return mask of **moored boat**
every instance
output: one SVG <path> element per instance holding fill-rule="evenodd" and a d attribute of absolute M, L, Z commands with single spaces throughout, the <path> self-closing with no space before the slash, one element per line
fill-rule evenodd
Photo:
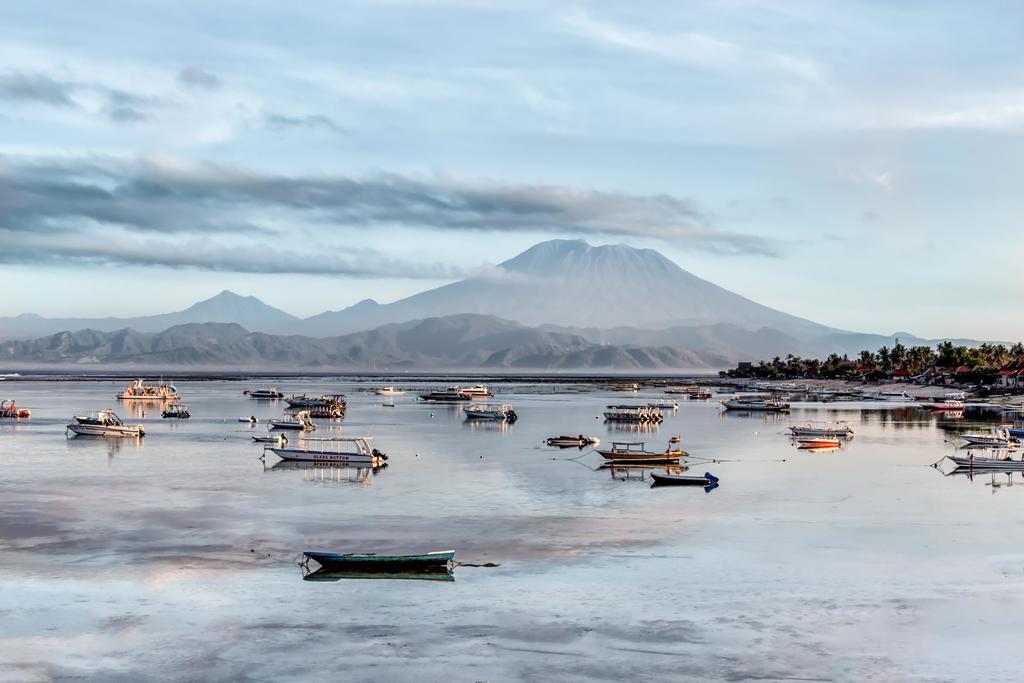
<path fill-rule="evenodd" d="M 388 456 L 369 445 L 370 437 L 334 437 L 322 439 L 303 439 L 299 446 L 266 446 L 264 449 L 272 452 L 283 460 L 307 462 L 328 463 L 344 465 L 363 465 L 375 467 L 380 466 L 388 460 Z"/>
<path fill-rule="evenodd" d="M 493 393 L 490 392 L 487 386 L 481 384 L 477 384 L 472 387 L 466 388 L 461 390 L 465 395 L 471 398 L 489 398 L 493 397 Z"/>
<path fill-rule="evenodd" d="M 654 402 L 648 403 L 648 407 L 664 411 L 675 411 L 679 409 L 679 403 L 676 401 L 658 401 Z"/>
<path fill-rule="evenodd" d="M 191 417 L 188 405 L 184 404 L 173 404 L 161 412 L 162 418 L 185 419 L 189 419 Z"/>
<path fill-rule="evenodd" d="M 854 433 L 853 429 L 846 422 L 830 423 L 822 423 L 810 422 L 803 425 L 792 425 L 787 428 L 794 437 L 852 437 Z"/>
<path fill-rule="evenodd" d="M 681 457 L 686 457 L 687 453 L 679 447 L 679 437 L 673 437 L 670 441 L 667 449 L 661 453 L 647 450 L 644 442 L 613 441 L 610 449 L 596 451 L 608 461 L 619 463 L 642 463 L 677 462 Z"/>
<path fill-rule="evenodd" d="M 839 447 L 841 442 L 838 437 L 829 437 L 821 436 L 796 439 L 801 448 L 811 449 L 826 448 L 835 448 Z"/>
<path fill-rule="evenodd" d="M 261 443 L 271 443 L 286 444 L 288 443 L 288 439 L 286 435 L 282 433 L 275 434 L 263 436 L 261 435 L 254 435 L 251 437 L 254 442 Z"/>
<path fill-rule="evenodd" d="M 425 401 L 436 402 L 458 402 L 467 401 L 472 398 L 466 391 L 461 389 L 457 386 L 451 386 L 442 391 L 431 391 L 426 393 L 420 394 L 420 398 Z"/>
<path fill-rule="evenodd" d="M 268 389 L 262 389 L 248 390 L 243 393 L 253 399 L 279 399 L 284 398 L 284 393 L 274 388 L 270 388 Z"/>
<path fill-rule="evenodd" d="M 89 416 L 74 416 L 74 421 L 66 426 L 66 430 L 81 436 L 105 436 L 122 437 L 126 436 L 141 437 L 146 434 L 142 425 L 127 425 L 112 410 L 101 410 Z"/>
<path fill-rule="evenodd" d="M 344 409 L 347 404 L 347 397 L 342 394 L 325 394 L 318 397 L 303 394 L 301 395 L 293 395 L 284 399 L 288 406 L 294 408 L 307 408 L 326 407 L 335 405 L 339 405 Z"/>
<path fill-rule="evenodd" d="M 947 473 L 958 470 L 969 469 L 974 469 L 990 471 L 1024 471 L 1024 459 L 1011 459 L 1008 455 L 1004 457 L 979 457 L 971 454 L 967 456 L 950 455 L 937 462 L 933 466 Z"/>
<path fill-rule="evenodd" d="M 31 417 L 31 410 L 24 408 L 18 408 L 15 401 L 13 399 L 0 402 L 0 419 L 27 419 Z"/>
<path fill-rule="evenodd" d="M 305 557 L 315 561 L 323 567 L 334 570 L 351 570 L 392 572 L 398 570 L 405 571 L 444 572 L 450 569 L 456 554 L 456 550 L 446 550 L 414 555 L 379 555 L 371 553 L 365 554 L 345 554 L 317 551 L 304 551 Z"/>
<path fill-rule="evenodd" d="M 790 404 L 787 398 L 783 397 L 768 397 L 752 395 L 743 395 L 737 394 L 732 397 L 721 401 L 726 410 L 751 411 L 774 412 L 790 412 Z"/>
<path fill-rule="evenodd" d="M 959 436 L 969 444 L 973 446 L 996 448 L 1008 448 L 1016 446 L 1020 443 L 1016 438 L 1012 437 L 1006 428 L 999 427 L 992 430 L 991 434 L 963 434 Z"/>
<path fill-rule="evenodd" d="M 964 411 L 966 407 L 963 401 L 959 400 L 951 399 L 949 400 L 922 404 L 922 407 L 930 410 L 942 412 L 960 412 Z"/>
<path fill-rule="evenodd" d="M 668 473 L 662 474 L 651 472 L 650 476 L 653 480 L 652 487 L 657 486 L 718 486 L 719 479 L 713 475 L 707 472 L 702 476 L 697 475 L 675 474 Z"/>
<path fill-rule="evenodd" d="M 581 434 L 576 436 L 572 436 L 562 435 L 554 437 L 550 437 L 546 439 L 546 445 L 551 446 L 564 448 L 569 447 L 575 447 L 582 448 L 588 446 L 597 446 L 601 441 L 596 437 L 588 436 Z"/>
<path fill-rule="evenodd" d="M 465 407 L 464 412 L 465 419 L 470 420 L 486 420 L 515 422 L 517 419 L 517 415 L 510 404 L 497 404 L 475 403 Z"/>
<path fill-rule="evenodd" d="M 269 420 L 271 429 L 282 429 L 306 431 L 314 431 L 316 428 L 308 411 L 299 411 L 294 417 L 279 418 Z"/>
<path fill-rule="evenodd" d="M 125 390 L 115 396 L 117 399 L 127 401 L 178 401 L 181 397 L 174 386 L 166 384 L 152 385 L 146 385 L 142 378 L 134 380 Z"/>
<path fill-rule="evenodd" d="M 641 406 L 631 405 L 609 405 L 607 411 L 603 413 L 605 420 L 611 422 L 652 423 L 659 423 L 663 421 L 664 417 L 660 409 L 652 408 L 645 405 Z"/>

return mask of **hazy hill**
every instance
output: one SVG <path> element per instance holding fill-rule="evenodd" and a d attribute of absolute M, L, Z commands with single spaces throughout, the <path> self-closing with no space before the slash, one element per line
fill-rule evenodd
<path fill-rule="evenodd" d="M 193 323 L 175 326 L 158 333 L 142 333 L 132 330 L 63 332 L 31 340 L 0 341 L 0 362 L 12 366 L 73 365 L 191 367 L 323 368 L 361 370 L 454 368 L 585 369 L 696 369 L 726 366 L 730 360 L 720 355 L 667 347 L 601 346 L 574 334 L 530 328 L 491 316 L 459 315 L 382 326 L 373 330 L 332 338 L 273 335 L 248 331 L 236 324 L 214 323 Z"/>

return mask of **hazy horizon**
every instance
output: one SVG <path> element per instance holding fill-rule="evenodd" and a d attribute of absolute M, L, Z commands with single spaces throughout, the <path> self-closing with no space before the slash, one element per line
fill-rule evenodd
<path fill-rule="evenodd" d="M 0 301 L 0 317 L 29 312 L 51 317 L 126 317 L 175 311 L 227 289 L 304 317 L 372 298 L 385 303 L 458 279 L 556 236 L 653 248 L 697 276 L 770 307 L 829 326 L 869 333 L 1012 340 L 1024 337 L 1024 320 L 1007 314 L 1024 291 L 1015 269 L 1021 238 L 1013 177 L 1021 177 L 1020 8 L 1013 3 L 905 5 L 746 1 L 648 4 L 508 2 L 399 2 L 345 6 L 182 2 L 172 6 L 62 3 L 10 6 L 0 29 L 0 126 L 0 274 L 18 293 Z"/>

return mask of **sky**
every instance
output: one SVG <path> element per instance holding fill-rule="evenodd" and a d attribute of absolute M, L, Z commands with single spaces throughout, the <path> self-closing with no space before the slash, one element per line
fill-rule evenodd
<path fill-rule="evenodd" d="M 546 239 L 565 237 L 654 248 L 695 274 L 766 305 L 834 327 L 858 331 L 1013 340 L 1024 338 L 1024 317 L 1015 313 L 1024 289 L 1019 267 L 1024 239 L 1019 188 L 1024 169 L 1024 8 L 1015 2 L 849 2 L 733 0 L 660 3 L 384 0 L 376 2 L 43 2 L 9 4 L 0 23 L 0 276 L 11 294 L 0 299 L 0 316 L 31 312 L 51 316 L 139 315 L 177 310 L 229 288 L 301 316 L 336 310 L 368 297 L 386 302 L 472 274 Z"/>

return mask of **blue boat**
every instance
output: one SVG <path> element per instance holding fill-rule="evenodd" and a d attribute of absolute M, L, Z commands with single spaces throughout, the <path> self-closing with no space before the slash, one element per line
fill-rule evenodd
<path fill-rule="evenodd" d="M 453 562 L 456 554 L 454 550 L 448 550 L 416 555 L 342 554 L 316 551 L 304 551 L 306 558 L 314 560 L 323 567 L 333 570 L 374 571 L 386 572 L 405 571 L 449 571 L 451 562 Z"/>

